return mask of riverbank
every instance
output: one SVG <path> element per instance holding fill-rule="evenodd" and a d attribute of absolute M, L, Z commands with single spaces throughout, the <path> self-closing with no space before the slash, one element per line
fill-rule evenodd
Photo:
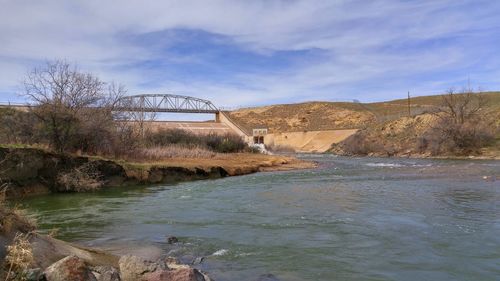
<path fill-rule="evenodd" d="M 209 158 L 170 158 L 159 161 L 136 161 L 114 160 L 91 156 L 80 156 L 54 153 L 43 149 L 34 148 L 0 147 L 0 167 L 2 182 L 9 184 L 5 195 L 10 198 L 44 194 L 55 192 L 69 192 L 139 184 L 141 185 L 167 183 L 242 175 L 263 171 L 271 171 L 310 168 L 315 167 L 314 163 L 301 160 L 289 156 L 254 154 L 248 153 L 218 154 Z M 83 178 L 75 183 L 74 178 Z M 63 179 L 72 179 L 70 183 Z M 91 173 L 92 179 L 86 176 Z"/>
<path fill-rule="evenodd" d="M 128 254 L 118 255 L 98 249 L 85 247 L 69 243 L 55 238 L 50 235 L 45 235 L 38 233 L 35 221 L 15 207 L 9 205 L 1 199 L 0 204 L 0 260 L 2 264 L 0 268 L 0 279 L 5 280 L 29 280 L 36 281 L 40 280 L 55 281 L 81 280 L 90 281 L 134 281 L 138 280 L 149 281 L 168 280 L 191 281 L 207 281 L 211 280 L 207 275 L 200 271 L 187 265 L 183 265 L 175 258 L 164 255 L 160 256 L 153 260 Z"/>

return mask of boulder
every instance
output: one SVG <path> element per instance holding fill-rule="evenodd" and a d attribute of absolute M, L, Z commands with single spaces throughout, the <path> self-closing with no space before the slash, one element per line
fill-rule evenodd
<path fill-rule="evenodd" d="M 44 272 L 47 281 L 66 281 L 70 280 L 75 281 L 97 281 L 97 280 L 91 271 L 87 266 L 84 261 L 76 256 L 68 256 L 58 261 L 47 268 Z"/>
<path fill-rule="evenodd" d="M 202 257 L 196 257 L 192 263 L 194 265 L 201 264 L 204 260 L 206 258 Z"/>
<path fill-rule="evenodd" d="M 26 270 L 25 274 L 25 279 L 28 281 L 34 281 L 45 280 L 44 277 L 42 269 L 38 268 L 33 268 L 35 269 L 30 269 Z"/>
<path fill-rule="evenodd" d="M 117 269 L 113 267 L 109 266 L 97 266 L 92 268 L 93 273 L 96 277 L 97 281 L 121 281 L 120 275 Z"/>
<path fill-rule="evenodd" d="M 169 236 L 168 238 L 167 236 L 167 243 L 170 244 L 178 243 L 179 241 L 177 237 L 173 236 Z"/>
<path fill-rule="evenodd" d="M 135 281 L 142 280 L 142 277 L 147 273 L 151 273 L 155 271 L 160 268 L 159 264 L 144 259 L 136 256 L 127 255 L 120 257 L 119 264 L 119 268 L 121 275 L 121 280 L 126 281 Z"/>
<path fill-rule="evenodd" d="M 198 270 L 191 268 L 180 268 L 172 270 L 158 270 L 154 272 L 150 273 L 144 275 L 142 281 L 206 281 L 205 277 Z"/>
<path fill-rule="evenodd" d="M 88 265 L 109 265 L 118 267 L 119 257 L 100 250 L 88 248 L 72 244 L 44 235 L 34 234 L 30 241 L 33 248 L 33 253 L 35 261 L 34 267 L 45 268 L 49 267 L 52 264 L 68 256 L 76 256 L 84 260 Z"/>
<path fill-rule="evenodd" d="M 269 274 L 264 274 L 259 276 L 257 280 L 256 278 L 256 281 L 280 281 L 277 277 L 272 274 L 271 274 L 267 273 Z"/>

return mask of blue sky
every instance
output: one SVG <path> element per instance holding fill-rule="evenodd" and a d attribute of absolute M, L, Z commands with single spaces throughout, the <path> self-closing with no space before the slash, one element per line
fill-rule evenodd
<path fill-rule="evenodd" d="M 500 90 L 500 1 L 464 1 L 456 0 L 412 1 L 379 0 L 347 1 L 259 1 L 218 1 L 214 0 L 194 1 L 104 1 L 96 0 L 54 1 L 0 0 L 0 101 L 22 102 L 20 83 L 27 71 L 47 60 L 62 59 L 78 64 L 82 70 L 94 72 L 104 80 L 125 84 L 129 94 L 152 93 L 171 93 L 191 95 L 212 100 L 219 107 L 234 107 L 319 100 L 336 101 L 350 101 L 354 99 L 366 102 L 403 98 L 408 90 L 414 95 L 438 94 L 452 87 L 459 88 L 466 85 L 468 78 L 474 86 L 487 90 Z"/>

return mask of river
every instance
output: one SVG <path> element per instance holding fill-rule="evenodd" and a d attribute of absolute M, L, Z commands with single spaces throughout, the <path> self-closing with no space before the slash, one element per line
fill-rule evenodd
<path fill-rule="evenodd" d="M 355 158 L 346 158 L 327 155 L 301 155 L 302 158 L 317 161 L 320 165 L 317 169 L 282 172 L 269 172 L 229 178 L 144 187 L 114 188 L 95 193 L 79 194 L 61 194 L 36 197 L 24 200 L 23 205 L 38 216 L 42 232 L 58 227 L 58 238 L 87 245 L 115 249 L 152 246 L 160 248 L 163 253 L 178 257 L 185 262 L 196 260 L 196 267 L 206 271 L 217 281 L 234 280 L 256 280 L 261 274 L 272 274 L 281 280 L 500 280 L 500 161 Z M 172 245 L 166 242 L 166 236 L 177 236 L 180 242 Z"/>

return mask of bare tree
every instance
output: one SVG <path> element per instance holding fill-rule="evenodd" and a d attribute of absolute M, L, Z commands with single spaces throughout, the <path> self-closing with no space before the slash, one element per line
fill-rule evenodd
<path fill-rule="evenodd" d="M 29 72 L 24 82 L 25 94 L 33 104 L 33 112 L 42 123 L 50 143 L 56 151 L 63 152 L 73 145 L 77 147 L 82 145 L 80 137 L 105 130 L 104 125 L 111 125 L 113 111 L 120 97 L 124 95 L 125 91 L 124 87 L 114 84 L 107 84 L 92 74 L 83 72 L 66 62 L 61 60 L 47 63 L 44 67 L 36 68 Z"/>
<path fill-rule="evenodd" d="M 433 153 L 453 152 L 466 154 L 473 152 L 478 152 L 478 149 L 490 142 L 493 138 L 493 134 L 483 118 L 482 113 L 488 102 L 480 91 L 475 91 L 469 87 L 459 92 L 450 89 L 446 94 L 442 96 L 442 105 L 436 109 L 434 113 L 438 120 L 431 133 L 425 137 L 425 143 L 432 147 Z"/>
<path fill-rule="evenodd" d="M 438 115 L 442 118 L 450 119 L 454 124 L 463 124 L 474 119 L 477 119 L 478 115 L 482 109 L 486 106 L 487 102 L 486 98 L 482 95 L 481 91 L 475 91 L 469 87 L 459 92 L 455 92 L 452 88 L 446 94 L 442 96 L 442 104 L 438 111 Z"/>

